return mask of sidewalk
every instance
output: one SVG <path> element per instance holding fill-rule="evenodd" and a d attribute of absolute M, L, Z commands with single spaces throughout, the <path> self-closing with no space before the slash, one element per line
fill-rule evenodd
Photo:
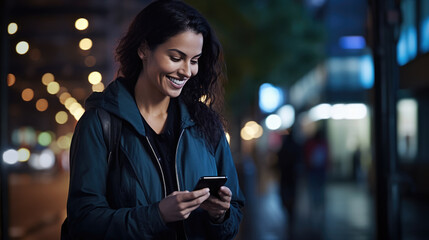
<path fill-rule="evenodd" d="M 310 239 L 313 240 L 321 239 L 334 240 L 369 240 L 373 239 L 373 208 L 370 198 L 367 193 L 366 189 L 353 183 L 328 183 L 325 194 L 325 207 L 318 212 L 311 210 L 309 199 L 305 186 L 302 182 L 298 188 L 295 239 L 304 240 Z M 267 190 L 255 200 L 257 210 L 252 218 L 256 219 L 254 225 L 256 229 L 250 228 L 254 231 L 252 239 L 271 240 L 280 240 L 287 239 L 286 235 L 288 219 L 284 213 L 279 194 L 279 187 L 277 183 L 273 181 L 268 183 Z M 315 220 L 319 213 L 320 221 Z"/>

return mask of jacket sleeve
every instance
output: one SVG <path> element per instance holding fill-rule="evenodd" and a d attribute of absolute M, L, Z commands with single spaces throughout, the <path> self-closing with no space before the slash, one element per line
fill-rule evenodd
<path fill-rule="evenodd" d="M 158 203 L 147 206 L 139 206 L 131 208 L 124 208 L 114 209 L 110 208 L 106 198 L 106 184 L 108 167 L 107 164 L 107 149 L 104 142 L 101 124 L 96 111 L 91 109 L 85 113 L 79 121 L 76 127 L 71 146 L 70 161 L 70 181 L 67 208 L 69 235 L 74 239 L 150 239 L 168 229 L 161 217 L 159 212 Z"/>
<path fill-rule="evenodd" d="M 224 134 L 222 137 L 215 152 L 215 157 L 217 162 L 219 175 L 226 175 L 228 178 L 226 185 L 232 192 L 232 198 L 229 211 L 227 211 L 224 221 L 220 224 L 210 223 L 211 236 L 213 236 L 213 239 L 234 239 L 239 229 L 243 214 L 241 209 L 244 205 L 244 197 L 240 189 L 239 184 L 238 178 L 235 166 L 233 160 L 229 145 Z"/>

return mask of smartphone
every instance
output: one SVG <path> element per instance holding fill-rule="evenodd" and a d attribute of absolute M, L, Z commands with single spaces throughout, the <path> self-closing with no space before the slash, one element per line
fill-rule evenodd
<path fill-rule="evenodd" d="M 204 177 L 200 177 L 200 178 L 194 189 L 194 190 L 198 190 L 204 188 L 209 188 L 210 190 L 210 194 L 219 198 L 218 192 L 221 186 L 222 186 L 226 183 L 227 179 L 227 176 L 202 176 Z"/>

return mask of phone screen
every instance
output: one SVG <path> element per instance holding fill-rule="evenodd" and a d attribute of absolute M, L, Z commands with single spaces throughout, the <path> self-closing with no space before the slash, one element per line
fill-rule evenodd
<path fill-rule="evenodd" d="M 222 186 L 226 183 L 227 179 L 227 177 L 225 176 L 203 176 L 205 177 L 200 177 L 200 178 L 197 184 L 194 189 L 194 190 L 198 190 L 204 188 L 209 188 L 210 190 L 210 194 L 214 196 L 219 197 L 218 192 L 221 186 Z"/>

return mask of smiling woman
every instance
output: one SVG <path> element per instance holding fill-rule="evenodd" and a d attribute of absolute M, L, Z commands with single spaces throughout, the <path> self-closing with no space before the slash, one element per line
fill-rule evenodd
<path fill-rule="evenodd" d="M 198 73 L 198 59 L 201 54 L 203 43 L 203 38 L 201 34 L 188 30 L 172 37 L 152 51 L 146 46 L 139 47 L 138 54 L 144 67 L 140 74 L 139 78 L 145 78 L 137 82 L 136 87 L 136 97 L 139 101 L 146 101 L 140 98 L 146 98 L 163 99 L 168 102 L 168 97 L 178 97 L 187 81 Z"/>
<path fill-rule="evenodd" d="M 218 111 L 222 104 L 221 86 L 223 62 L 220 44 L 208 23 L 200 13 L 182 1 L 160 0 L 151 3 L 139 13 L 131 24 L 127 33 L 121 40 L 116 50 L 116 58 L 119 63 L 118 76 L 102 93 L 93 93 L 86 102 L 86 111 L 76 126 L 70 152 L 70 185 L 67 210 L 68 216 L 62 227 L 62 238 L 115 239 L 233 239 L 237 233 L 242 218 L 243 196 L 239 187 L 238 178 L 229 146 L 224 133 L 223 122 Z M 207 188 L 194 190 L 200 176 L 228 176 L 228 181 L 214 194 Z"/>

